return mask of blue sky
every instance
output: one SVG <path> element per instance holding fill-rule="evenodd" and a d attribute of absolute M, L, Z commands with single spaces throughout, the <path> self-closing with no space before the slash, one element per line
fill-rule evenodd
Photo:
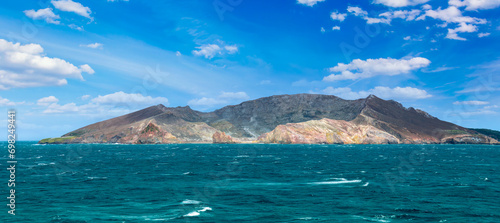
<path fill-rule="evenodd" d="M 47 137 L 54 137 L 95 122 L 161 103 L 168 106 L 190 106 L 194 109 L 209 111 L 228 105 L 261 97 L 280 94 L 311 93 L 331 94 L 347 99 L 362 98 L 372 94 L 424 110 L 441 119 L 468 127 L 481 127 L 500 130 L 500 40 L 500 1 L 460 0 L 368 0 L 346 1 L 324 0 L 286 0 L 280 1 L 242 0 L 186 1 L 60 0 L 30 1 L 3 1 L 0 12 L 0 109 L 6 118 L 0 118 L 0 127 L 6 127 L 7 109 L 16 109 L 18 113 L 18 137 L 23 140 L 37 140 Z"/>

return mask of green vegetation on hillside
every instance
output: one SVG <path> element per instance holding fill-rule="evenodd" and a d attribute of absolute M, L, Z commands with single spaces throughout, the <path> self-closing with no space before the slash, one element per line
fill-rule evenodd
<path fill-rule="evenodd" d="M 473 130 L 482 134 L 488 136 L 497 140 L 500 140 L 500 131 L 498 131 L 487 129 L 470 129 Z"/>
<path fill-rule="evenodd" d="M 39 144 L 60 144 L 65 143 L 71 140 L 72 139 L 77 138 L 74 136 L 70 136 L 68 137 L 52 138 L 48 138 L 40 140 Z"/>

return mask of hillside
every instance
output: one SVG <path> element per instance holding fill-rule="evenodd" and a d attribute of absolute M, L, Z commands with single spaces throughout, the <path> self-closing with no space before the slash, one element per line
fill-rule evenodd
<path fill-rule="evenodd" d="M 330 95 L 306 94 L 272 96 L 244 102 L 240 104 L 227 106 L 212 112 L 202 112 L 193 110 L 189 107 L 168 107 L 158 105 L 125 115 L 86 126 L 66 134 L 60 138 L 44 139 L 39 143 L 123 143 L 127 144 L 162 143 L 279 143 L 371 144 L 402 143 L 406 144 L 437 143 L 468 143 L 491 144 L 499 142 L 481 132 L 465 128 L 448 122 L 442 121 L 418 109 L 404 107 L 396 101 L 381 99 L 373 95 L 363 99 L 353 100 L 346 100 Z"/>

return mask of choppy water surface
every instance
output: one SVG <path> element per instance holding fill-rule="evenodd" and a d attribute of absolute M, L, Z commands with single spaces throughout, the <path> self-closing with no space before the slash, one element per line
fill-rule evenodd
<path fill-rule="evenodd" d="M 33 142 L 19 142 L 17 151 L 18 163 L 16 175 L 17 206 L 15 218 L 8 215 L 5 198 L 4 213 L 0 215 L 0 222 L 239 222 L 500 222 L 500 146 L 442 145 L 360 145 L 356 146 L 324 145 L 107 145 L 38 145 Z M 4 197 L 8 196 L 7 152 L 5 148 L 0 164 L 4 181 Z"/>

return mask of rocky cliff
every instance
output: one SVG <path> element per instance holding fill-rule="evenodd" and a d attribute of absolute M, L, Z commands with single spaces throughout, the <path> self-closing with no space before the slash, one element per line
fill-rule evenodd
<path fill-rule="evenodd" d="M 383 100 L 373 95 L 363 99 L 346 100 L 330 95 L 305 94 L 283 95 L 267 97 L 245 102 L 238 105 L 227 106 L 212 112 L 201 112 L 193 110 L 189 106 L 171 108 L 160 105 L 154 106 L 129 114 L 90 125 L 68 133 L 60 138 L 46 139 L 39 143 L 123 143 L 127 144 L 184 143 L 233 143 L 237 142 L 254 143 L 348 144 L 427 143 L 463 143 L 494 144 L 498 141 L 475 131 L 464 128 L 451 123 L 442 121 L 418 109 L 403 107 L 399 102 Z"/>

